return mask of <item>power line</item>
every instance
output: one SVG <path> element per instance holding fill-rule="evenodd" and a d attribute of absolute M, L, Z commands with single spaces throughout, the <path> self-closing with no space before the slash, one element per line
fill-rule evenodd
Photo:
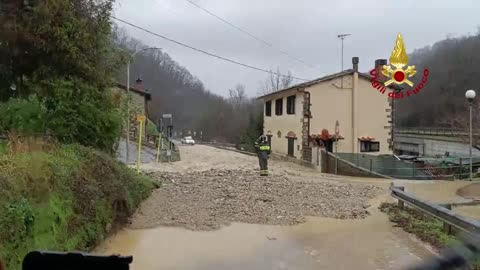
<path fill-rule="evenodd" d="M 126 21 L 118 18 L 114 16 L 110 16 L 111 18 L 131 26 L 135 28 L 143 31 L 153 35 L 169 41 L 179 45 L 196 51 L 210 56 L 225 61 L 242 66 L 267 73 L 276 75 L 284 77 L 288 77 L 299 80 L 304 81 L 309 81 L 309 80 L 279 73 L 274 72 L 269 70 L 242 63 L 231 59 L 214 54 L 191 46 L 175 40 L 154 32 Z"/>
<path fill-rule="evenodd" d="M 206 9 L 201 6 L 190 0 L 184 0 L 214 17 L 228 25 L 245 34 L 259 42 L 265 45 L 275 49 L 279 51 L 281 53 L 296 61 L 308 66 L 308 67 L 313 68 L 315 67 L 299 58 L 292 55 L 285 51 L 275 47 L 274 45 L 267 41 L 258 37 L 226 20 L 215 14 Z"/>

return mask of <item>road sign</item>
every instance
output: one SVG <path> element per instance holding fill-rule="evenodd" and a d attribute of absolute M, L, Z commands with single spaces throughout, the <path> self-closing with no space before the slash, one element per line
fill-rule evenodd
<path fill-rule="evenodd" d="M 172 118 L 172 114 L 163 114 L 162 117 L 165 118 Z"/>
<path fill-rule="evenodd" d="M 146 120 L 146 116 L 144 115 L 137 115 L 137 121 L 142 122 L 144 122 Z"/>

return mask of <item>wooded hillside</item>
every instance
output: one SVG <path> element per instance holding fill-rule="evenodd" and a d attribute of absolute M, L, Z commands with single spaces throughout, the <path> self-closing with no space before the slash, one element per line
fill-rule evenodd
<path fill-rule="evenodd" d="M 465 98 L 465 90 L 472 89 L 477 90 L 477 100 L 474 105 L 474 109 L 478 112 L 479 107 L 480 81 L 480 32 L 475 35 L 456 38 L 448 38 L 432 45 L 415 51 L 409 56 L 410 60 L 409 65 L 415 65 L 417 70 L 416 83 L 422 78 L 421 74 L 424 68 L 428 68 L 430 74 L 425 88 L 418 94 L 404 99 L 398 102 L 396 124 L 400 126 L 408 126 L 458 128 L 467 127 L 468 115 L 468 104 Z M 475 117 L 474 123 L 478 123 L 479 117 Z"/>
<path fill-rule="evenodd" d="M 158 50 L 147 50 L 136 55 L 131 67 L 131 85 L 139 76 L 143 81 L 144 87 L 152 92 L 152 99 L 149 106 L 150 118 L 156 122 L 162 114 L 171 113 L 174 118 L 174 130 L 178 133 L 183 132 L 183 136 L 189 129 L 192 133 L 196 130 L 198 139 L 200 130 L 205 140 L 221 140 L 233 143 L 240 143 L 248 130 L 255 130 L 251 136 L 258 136 L 262 129 L 261 118 L 263 107 L 254 98 L 246 96 L 244 85 L 232 83 L 232 89 L 227 89 L 230 96 L 226 97 L 215 94 L 207 90 L 201 81 L 193 75 L 189 71 L 174 60 L 165 52 Z M 128 36 L 124 31 L 118 29 L 116 41 L 120 47 L 131 52 L 149 46 Z M 126 70 L 122 69 L 118 75 L 119 81 L 126 83 Z"/>

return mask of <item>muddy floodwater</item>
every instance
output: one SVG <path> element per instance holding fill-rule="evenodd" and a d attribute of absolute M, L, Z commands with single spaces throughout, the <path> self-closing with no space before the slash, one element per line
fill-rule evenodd
<path fill-rule="evenodd" d="M 167 189 L 155 191 L 143 204 L 132 218 L 131 224 L 99 245 L 94 252 L 101 254 L 134 255 L 132 269 L 137 270 L 226 270 L 268 270 L 293 269 L 297 270 L 324 269 L 372 270 L 385 269 L 402 269 L 432 255 L 431 249 L 413 236 L 394 226 L 378 208 L 381 202 L 393 200 L 387 190 L 391 181 L 383 179 L 346 177 L 324 174 L 295 164 L 272 160 L 270 167 L 272 176 L 305 183 L 326 183 L 326 187 L 337 184 L 347 184 L 374 185 L 383 189 L 380 195 L 373 198 L 362 193 L 352 191 L 348 199 L 331 200 L 338 208 L 327 208 L 333 211 L 352 211 L 347 203 L 360 196 L 368 199 L 368 215 L 350 219 L 334 219 L 335 215 L 326 215 L 321 211 L 319 217 L 307 217 L 306 222 L 289 226 L 266 223 L 259 219 L 238 219 L 232 218 L 232 222 L 220 222 L 221 226 L 204 231 L 198 226 L 185 226 L 226 217 L 235 209 L 218 209 L 207 203 L 226 190 L 230 202 L 236 197 L 245 200 L 236 188 L 244 184 L 233 181 L 223 189 L 220 170 L 240 170 L 254 172 L 258 166 L 258 161 L 253 157 L 205 146 L 180 146 L 182 161 L 168 164 L 141 164 L 144 172 L 167 172 L 174 175 L 161 176 L 173 184 L 194 186 L 188 189 L 183 185 L 164 194 Z M 437 203 L 462 202 L 466 200 L 455 192 L 469 183 L 458 181 L 403 181 L 392 181 L 422 199 Z M 188 181 L 176 174 L 200 176 L 213 183 L 218 192 L 206 192 L 198 182 Z M 176 200 L 166 199 L 167 195 L 191 197 L 195 207 L 180 207 Z M 476 208 L 464 207 L 454 209 L 471 217 L 477 214 Z M 154 222 L 145 226 L 133 226 L 146 220 L 172 219 L 176 222 Z M 339 196 L 343 193 L 340 185 L 331 194 L 317 193 L 324 199 L 330 196 Z M 264 193 L 254 182 L 242 188 Z M 252 178 L 247 174 L 234 177 L 248 179 Z M 271 203 L 266 206 L 287 207 Z M 285 208 L 292 212 L 299 211 L 292 208 Z M 265 185 L 274 192 L 274 186 Z M 365 203 L 358 199 L 359 207 Z M 188 218 L 180 219 L 178 215 L 184 215 Z M 248 216 L 258 217 L 247 211 Z M 234 206 L 245 207 L 247 203 Z M 216 174 L 210 176 L 212 168 Z M 207 218 L 198 220 L 197 216 Z M 264 224 L 249 224 L 255 222 Z"/>
<path fill-rule="evenodd" d="M 373 209 L 370 218 L 355 220 L 344 220 L 325 218 L 308 218 L 306 223 L 293 226 L 273 226 L 237 223 L 214 231 L 202 232 L 176 228 L 159 227 L 154 229 L 136 230 L 126 229 L 109 238 L 95 250 L 96 253 L 134 255 L 132 270 L 177 269 L 182 270 L 205 269 L 205 270 L 244 269 L 359 269 L 403 269 L 425 257 L 430 256 L 431 252 L 423 245 L 399 228 L 392 227 L 386 216 Z"/>
<path fill-rule="evenodd" d="M 476 220 L 480 220 L 480 205 L 472 205 L 470 206 L 460 206 L 454 207 L 453 211 L 459 214 L 470 218 Z"/>

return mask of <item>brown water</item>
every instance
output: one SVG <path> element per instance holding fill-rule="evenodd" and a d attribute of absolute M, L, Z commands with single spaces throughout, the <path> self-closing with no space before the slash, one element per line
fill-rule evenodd
<path fill-rule="evenodd" d="M 374 270 L 381 269 L 402 269 L 426 256 L 430 256 L 431 252 L 424 245 L 400 228 L 393 227 L 386 215 L 378 211 L 377 207 L 381 201 L 392 200 L 386 191 L 384 195 L 371 202 L 370 217 L 360 220 L 342 220 L 322 218 L 309 218 L 306 223 L 295 226 L 272 226 L 235 223 L 216 231 L 204 232 L 194 232 L 183 229 L 162 227 L 145 230 L 134 230 L 126 229 L 111 237 L 96 249 L 96 253 L 107 254 L 117 253 L 134 256 L 134 262 L 132 266 L 133 270 L 168 270 L 172 269 L 187 270 L 237 270 L 301 269 L 305 270 L 322 269 Z M 142 168 L 148 170 L 177 171 L 220 169 L 247 169 L 256 168 L 258 163 L 256 158 L 206 146 L 182 147 L 182 161 L 169 164 L 143 164 Z M 436 202 L 456 202 L 464 200 L 456 195 L 456 189 L 467 184 L 463 182 L 437 181 L 394 181 L 396 184 L 424 199 Z M 324 174 L 290 163 L 275 161 L 270 164 L 272 173 L 284 173 L 294 180 L 329 181 L 348 183 L 352 182 L 373 184 L 387 188 L 391 181 L 383 179 L 344 177 Z"/>
<path fill-rule="evenodd" d="M 115 253 L 134 256 L 134 262 L 132 266 L 134 270 L 180 269 L 184 270 L 199 269 L 211 270 L 236 269 L 351 269 L 401 269 L 425 256 L 431 254 L 424 246 L 400 229 L 392 227 L 386 216 L 373 208 L 370 218 L 359 220 L 342 220 L 322 218 L 309 218 L 306 223 L 295 226 L 272 226 L 236 223 L 216 231 L 206 232 L 194 232 L 183 229 L 162 227 L 145 230 L 124 230 L 110 238 L 96 249 L 96 253 L 107 254 Z"/>
<path fill-rule="evenodd" d="M 440 180 L 436 181 L 418 181 L 398 180 L 400 181 L 395 181 L 395 185 L 400 186 L 404 186 L 406 192 L 413 194 L 424 200 L 430 201 L 436 203 L 444 203 L 461 202 L 470 201 L 456 194 L 457 190 L 462 187 L 469 185 L 469 182 L 463 181 L 444 181 Z"/>
<path fill-rule="evenodd" d="M 404 186 L 406 191 L 415 195 L 422 199 L 436 203 L 458 203 L 471 201 L 458 195 L 457 194 L 457 190 L 464 187 L 471 185 L 470 182 L 462 181 L 419 181 L 415 182 L 408 181 L 404 182 L 397 182 L 396 184 L 400 186 Z M 470 206 L 458 206 L 453 209 L 456 213 L 472 219 L 480 220 L 480 205 L 472 205 Z M 465 192 L 470 190 L 466 189 Z"/>
<path fill-rule="evenodd" d="M 473 219 L 478 220 L 480 221 L 480 205 L 474 205 L 470 206 L 460 206 L 454 207 L 453 211 L 454 211 L 459 214 Z"/>

